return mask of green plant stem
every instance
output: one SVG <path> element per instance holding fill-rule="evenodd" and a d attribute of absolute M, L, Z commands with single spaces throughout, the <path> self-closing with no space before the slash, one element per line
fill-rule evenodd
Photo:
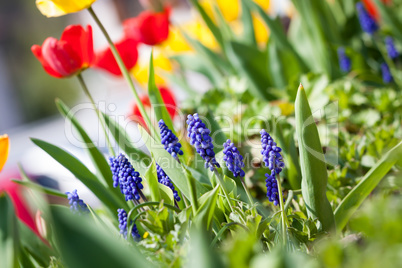
<path fill-rule="evenodd" d="M 222 190 L 227 200 L 229 206 L 232 212 L 236 212 L 235 211 L 231 203 L 228 193 L 227 194 L 226 190 L 224 186 L 224 183 L 222 178 L 216 169 L 215 167 L 214 169 L 214 173 L 216 177 L 217 177 Z"/>
<path fill-rule="evenodd" d="M 252 208 L 254 204 L 253 198 L 252 197 L 247 187 L 243 178 L 241 177 L 240 176 L 240 180 L 245 191 L 249 200 L 250 206 L 250 208 Z M 256 210 L 254 207 L 253 212 L 255 214 L 256 214 Z"/>
<path fill-rule="evenodd" d="M 100 110 L 97 107 L 93 98 L 90 93 L 82 76 L 80 72 L 77 76 L 77 78 L 85 94 L 88 98 L 92 104 L 95 111 L 98 117 L 100 123 L 105 135 L 106 141 L 108 145 L 109 151 L 113 157 L 114 155 L 115 157 L 115 152 L 111 144 L 108 133 L 106 130 L 104 119 L 101 114 Z"/>
<path fill-rule="evenodd" d="M 89 7 L 88 10 L 90 14 L 96 23 L 107 40 L 107 41 L 110 46 L 111 51 L 114 56 L 123 76 L 127 81 L 129 86 L 133 93 L 141 114 L 143 117 L 147 125 L 150 130 L 152 135 L 156 137 L 157 132 L 154 125 L 152 124 L 148 115 L 146 112 L 144 107 L 135 88 L 134 84 L 128 71 L 111 38 L 104 27 L 100 20 L 91 7 Z"/>
<path fill-rule="evenodd" d="M 130 210 L 130 212 L 146 206 L 148 206 L 148 207 L 160 205 L 160 202 L 153 201 L 149 201 L 149 202 L 140 203 Z M 173 210 L 178 213 L 179 213 L 182 211 L 178 208 L 177 208 L 173 205 L 168 204 L 164 203 L 163 202 L 163 206 L 169 209 Z"/>
<path fill-rule="evenodd" d="M 280 180 L 279 176 L 276 176 L 278 188 L 279 198 L 281 210 L 282 220 L 282 226 L 283 244 L 285 248 L 286 246 L 287 240 L 287 236 L 286 232 L 288 224 L 285 207 L 284 206 L 283 200 L 282 189 Z"/>

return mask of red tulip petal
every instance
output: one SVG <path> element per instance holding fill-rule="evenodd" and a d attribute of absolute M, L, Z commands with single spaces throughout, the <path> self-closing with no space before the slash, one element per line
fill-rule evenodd
<path fill-rule="evenodd" d="M 69 25 L 64 31 L 62 35 L 60 40 L 68 43 L 71 47 L 74 52 L 80 57 L 84 65 L 90 66 L 94 58 L 92 27 L 88 25 L 86 30 L 80 25 Z"/>
<path fill-rule="evenodd" d="M 63 76 L 69 76 L 75 73 L 81 68 L 82 64 L 82 58 L 74 52 L 71 46 L 67 42 L 63 41 L 59 41 L 55 38 L 49 37 L 44 42 L 42 46 L 42 53 L 43 59 L 47 62 L 50 67 L 58 73 Z"/>
<path fill-rule="evenodd" d="M 62 78 L 63 76 L 55 71 L 50 66 L 44 59 L 42 53 L 42 48 L 38 45 L 33 45 L 31 48 L 31 50 L 34 55 L 39 61 L 40 62 L 47 73 L 57 78 Z"/>
<path fill-rule="evenodd" d="M 134 39 L 128 38 L 124 38 L 123 40 L 115 44 L 116 47 L 125 65 L 128 70 L 132 69 L 135 65 L 137 61 L 138 57 L 137 43 Z M 121 71 L 109 47 L 108 48 L 96 54 L 96 57 L 94 65 L 105 70 L 106 70 L 115 75 L 121 75 Z"/>
<path fill-rule="evenodd" d="M 139 16 L 127 20 L 123 23 L 126 36 L 131 36 L 132 38 L 136 38 L 141 42 L 148 45 L 154 45 L 159 44 L 167 39 L 169 32 L 169 26 L 170 8 L 165 8 L 164 12 L 154 13 L 147 11 L 142 12 Z"/>

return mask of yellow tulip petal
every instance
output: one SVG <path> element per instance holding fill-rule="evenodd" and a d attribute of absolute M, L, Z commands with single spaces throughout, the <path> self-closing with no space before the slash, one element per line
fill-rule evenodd
<path fill-rule="evenodd" d="M 9 152 L 9 139 L 8 135 L 1 135 L 0 138 L 0 171 L 2 170 L 7 160 Z"/>
<path fill-rule="evenodd" d="M 260 6 L 260 7 L 266 11 L 269 9 L 270 5 L 270 0 L 254 0 L 254 2 Z"/>
<path fill-rule="evenodd" d="M 239 0 L 218 0 L 216 1 L 221 12 L 226 21 L 230 22 L 235 20 L 239 17 L 240 9 Z"/>
<path fill-rule="evenodd" d="M 77 12 L 87 8 L 91 6 L 96 0 L 36 0 L 36 5 L 42 14 L 48 17 L 56 17 L 71 13 Z"/>

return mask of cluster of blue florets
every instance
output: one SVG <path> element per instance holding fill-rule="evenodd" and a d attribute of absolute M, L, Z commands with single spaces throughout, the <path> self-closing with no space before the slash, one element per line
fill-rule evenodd
<path fill-rule="evenodd" d="M 188 135 L 191 145 L 194 145 L 198 154 L 205 160 L 205 168 L 209 167 L 212 172 L 216 167 L 220 167 L 219 163 L 216 160 L 214 150 L 214 146 L 212 142 L 212 138 L 209 135 L 210 131 L 200 119 L 197 113 L 193 115 L 188 115 L 187 120 L 188 128 L 187 126 Z"/>
<path fill-rule="evenodd" d="M 389 68 L 387 64 L 382 62 L 381 67 L 382 76 L 384 83 L 389 83 L 393 81 L 393 78 Z"/>
<path fill-rule="evenodd" d="M 268 168 L 270 169 L 271 173 L 269 174 L 265 174 L 266 178 L 267 196 L 270 202 L 273 202 L 275 206 L 279 204 L 279 200 L 278 187 L 276 177 L 282 170 L 284 166 L 283 158 L 280 152 L 282 151 L 280 147 L 275 143 L 270 135 L 263 129 L 260 133 L 261 137 L 262 148 L 261 152 L 263 156 L 263 161 Z"/>
<path fill-rule="evenodd" d="M 135 171 L 132 165 L 124 155 L 121 154 L 116 157 L 110 157 L 110 163 L 111 169 L 113 176 L 113 185 L 115 188 L 120 185 L 121 191 L 125 196 L 126 201 L 135 199 L 138 200 L 140 199 L 140 192 L 143 187 L 142 183 L 142 179 L 140 176 L 139 172 Z"/>
<path fill-rule="evenodd" d="M 361 26 L 364 32 L 365 32 L 372 35 L 373 34 L 378 30 L 378 26 L 374 18 L 367 12 L 365 8 L 361 2 L 360 2 L 356 4 L 356 8 L 357 10 L 360 23 Z"/>
<path fill-rule="evenodd" d="M 351 61 L 349 57 L 345 54 L 345 49 L 343 47 L 339 47 L 337 53 L 338 51 L 338 56 L 340 68 L 343 72 L 349 72 L 351 69 Z"/>
<path fill-rule="evenodd" d="M 127 212 L 123 209 L 118 209 L 118 217 L 120 233 L 127 241 L 128 228 L 127 217 L 128 217 Z M 132 228 L 131 234 L 134 240 L 139 240 L 141 237 L 138 231 L 136 224 L 134 224 Z"/>
<path fill-rule="evenodd" d="M 386 50 L 387 50 L 388 55 L 391 59 L 395 59 L 399 57 L 399 53 L 396 48 L 393 41 L 392 37 L 388 36 L 385 39 Z"/>
<path fill-rule="evenodd" d="M 223 159 L 225 161 L 226 165 L 231 172 L 233 173 L 234 177 L 244 177 L 245 173 L 243 169 L 244 165 L 243 158 L 241 154 L 240 154 L 238 150 L 231 141 L 229 138 L 223 145 L 224 146 L 223 153 L 224 154 Z"/>
<path fill-rule="evenodd" d="M 168 187 L 172 190 L 174 198 L 178 203 L 181 199 L 177 191 L 176 191 L 174 186 L 169 177 L 164 171 L 158 164 L 156 164 L 158 180 L 158 182 Z"/>
<path fill-rule="evenodd" d="M 66 192 L 68 200 L 69 200 L 70 208 L 70 209 L 73 213 L 82 214 L 86 214 L 90 212 L 87 206 L 83 201 L 83 200 L 79 198 L 76 188 L 71 192 Z"/>
<path fill-rule="evenodd" d="M 161 142 L 164 146 L 165 150 L 170 153 L 173 157 L 177 157 L 177 155 L 183 155 L 183 151 L 181 149 L 182 145 L 180 144 L 178 139 L 172 131 L 166 126 L 165 122 L 161 119 L 159 122 L 160 133 L 161 137 Z"/>

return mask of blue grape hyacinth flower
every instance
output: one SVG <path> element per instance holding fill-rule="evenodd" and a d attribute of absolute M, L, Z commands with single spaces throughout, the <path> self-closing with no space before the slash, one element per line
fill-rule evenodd
<path fill-rule="evenodd" d="M 123 209 L 119 208 L 121 209 L 116 210 L 118 211 L 118 217 L 120 233 L 127 241 L 128 228 L 127 217 L 128 217 L 127 212 Z M 141 237 L 138 231 L 136 224 L 134 224 L 132 228 L 131 234 L 134 240 L 138 241 Z"/>
<path fill-rule="evenodd" d="M 378 26 L 375 20 L 367 11 L 361 2 L 359 2 L 356 4 L 357 14 L 358 12 L 359 21 L 363 31 L 371 35 L 375 33 L 378 29 Z"/>
<path fill-rule="evenodd" d="M 205 161 L 205 167 L 211 169 L 209 170 L 214 171 L 215 167 L 220 167 L 219 163 L 216 161 L 212 139 L 209 135 L 210 131 L 203 122 L 202 122 L 197 113 L 193 115 L 188 115 L 187 120 L 188 127 L 187 128 L 188 134 L 187 134 L 190 139 L 190 144 L 195 146 L 197 152 Z"/>
<path fill-rule="evenodd" d="M 177 191 L 176 191 L 174 186 L 169 177 L 164 171 L 158 164 L 156 164 L 158 180 L 158 182 L 168 187 L 172 190 L 174 198 L 178 203 L 181 199 Z"/>
<path fill-rule="evenodd" d="M 70 208 L 70 209 L 73 213 L 82 214 L 86 214 L 90 212 L 87 206 L 83 201 L 83 200 L 79 198 L 76 188 L 71 192 L 66 192 L 68 200 L 69 200 Z"/>
<path fill-rule="evenodd" d="M 382 62 L 381 67 L 382 76 L 384 83 L 389 83 L 393 81 L 393 78 L 389 68 L 387 64 Z"/>
<path fill-rule="evenodd" d="M 338 56 L 340 68 L 342 71 L 346 73 L 350 71 L 351 69 L 351 61 L 349 57 L 345 54 L 345 50 L 343 47 L 339 47 L 337 51 L 338 52 Z"/>
<path fill-rule="evenodd" d="M 126 201 L 136 199 L 134 200 L 139 200 L 140 198 L 141 189 L 143 189 L 142 180 L 140 176 L 139 172 L 135 171 L 132 165 L 124 155 L 122 153 L 116 157 L 110 157 L 110 165 L 113 176 L 113 185 L 116 189 L 120 184 L 121 191 L 125 196 Z"/>
<path fill-rule="evenodd" d="M 261 137 L 262 148 L 261 153 L 263 156 L 263 161 L 268 168 L 270 169 L 271 173 L 269 174 L 265 174 L 266 178 L 267 196 L 270 202 L 273 202 L 275 206 L 279 204 L 279 199 L 278 186 L 276 176 L 283 170 L 284 166 L 283 158 L 281 154 L 282 149 L 277 145 L 269 134 L 263 129 L 260 133 Z"/>
<path fill-rule="evenodd" d="M 393 41 L 392 37 L 388 36 L 385 39 L 385 43 L 388 55 L 391 59 L 394 59 L 399 57 L 399 53 L 396 48 Z"/>
<path fill-rule="evenodd" d="M 183 151 L 181 149 L 182 145 L 180 143 L 178 139 L 172 131 L 166 126 L 165 122 L 161 119 L 159 122 L 160 133 L 161 137 L 161 142 L 164 146 L 165 150 L 170 153 L 173 157 L 177 158 L 177 155 L 183 155 Z"/>
<path fill-rule="evenodd" d="M 229 138 L 223 145 L 224 146 L 223 153 L 224 154 L 223 159 L 225 161 L 226 165 L 231 172 L 233 173 L 234 177 L 244 177 L 245 173 L 243 169 L 242 169 L 244 166 L 243 157 L 239 152 L 238 150 L 231 141 Z"/>

